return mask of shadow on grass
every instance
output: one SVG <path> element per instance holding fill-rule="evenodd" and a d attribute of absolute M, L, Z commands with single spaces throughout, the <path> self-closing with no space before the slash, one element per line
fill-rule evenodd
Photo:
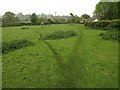
<path fill-rule="evenodd" d="M 66 68 L 65 65 L 61 62 L 62 61 L 62 59 L 59 54 L 56 51 L 48 42 L 46 42 L 47 41 L 41 40 L 42 42 L 45 43 L 51 51 L 55 58 L 57 63 L 57 69 L 56 70 L 57 72 L 58 79 L 56 83 L 55 88 L 63 88 L 71 85 L 69 85 L 68 80 L 70 80 L 69 77 L 66 74 L 68 71 L 66 71 Z M 72 85 L 75 85 L 72 83 Z M 67 79 L 68 79 L 68 80 Z"/>
<path fill-rule="evenodd" d="M 54 55 L 56 59 L 56 60 L 61 61 L 62 60 L 60 56 L 52 46 L 47 42 L 43 40 L 40 40 L 44 43 L 45 43 L 52 52 Z"/>

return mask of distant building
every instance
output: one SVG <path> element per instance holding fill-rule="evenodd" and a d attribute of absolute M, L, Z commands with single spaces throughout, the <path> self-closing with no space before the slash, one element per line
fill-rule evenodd
<path fill-rule="evenodd" d="M 96 19 L 92 22 L 98 22 L 98 19 Z"/>
<path fill-rule="evenodd" d="M 84 21 L 82 20 L 81 19 L 80 24 L 84 24 Z"/>

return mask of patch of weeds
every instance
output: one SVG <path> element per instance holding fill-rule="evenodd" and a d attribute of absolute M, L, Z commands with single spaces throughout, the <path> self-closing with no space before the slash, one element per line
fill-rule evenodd
<path fill-rule="evenodd" d="M 102 39 L 115 41 L 119 41 L 120 35 L 120 31 L 118 30 L 109 30 L 104 33 L 99 34 L 99 36 L 103 37 L 102 38 Z"/>
<path fill-rule="evenodd" d="M 28 27 L 23 27 L 20 29 L 28 29 Z"/>
<path fill-rule="evenodd" d="M 21 40 L 15 40 L 8 42 L 3 42 L 2 47 L 2 53 L 5 54 L 11 51 L 13 51 L 17 49 L 20 49 L 24 47 L 28 47 L 29 46 L 34 45 L 34 43 L 30 41 L 23 39 Z"/>
<path fill-rule="evenodd" d="M 78 34 L 74 31 L 65 31 L 67 32 L 63 31 L 56 31 L 52 33 L 44 36 L 43 37 L 44 40 L 51 40 L 60 39 L 64 39 L 75 36 Z"/>
<path fill-rule="evenodd" d="M 0 42 L 0 56 L 2 53 L 2 42 Z"/>

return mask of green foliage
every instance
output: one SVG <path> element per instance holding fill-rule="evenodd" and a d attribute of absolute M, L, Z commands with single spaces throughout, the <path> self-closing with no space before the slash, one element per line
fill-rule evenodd
<path fill-rule="evenodd" d="M 21 25 L 20 22 L 20 20 L 16 17 L 14 13 L 10 12 L 6 12 L 3 17 L 2 20 L 2 24 L 3 28 L 5 26 L 17 26 Z"/>
<path fill-rule="evenodd" d="M 89 19 L 90 17 L 91 16 L 87 14 L 83 14 L 81 17 L 84 19 Z"/>
<path fill-rule="evenodd" d="M 28 29 L 28 27 L 23 27 L 20 29 Z"/>
<path fill-rule="evenodd" d="M 74 16 L 74 14 L 72 13 L 69 14 L 72 16 Z"/>
<path fill-rule="evenodd" d="M 63 24 L 68 23 L 68 20 L 64 18 L 59 18 L 55 17 L 54 20 L 54 24 Z"/>
<path fill-rule="evenodd" d="M 99 2 L 96 6 L 96 8 L 94 12 L 94 15 L 98 17 L 98 18 L 103 20 L 104 19 L 110 19 L 108 20 L 116 19 L 120 18 L 119 8 L 120 4 L 120 2 Z"/>
<path fill-rule="evenodd" d="M 76 36 L 78 34 L 74 31 L 65 31 L 67 32 L 63 31 L 56 31 L 52 33 L 44 36 L 43 39 L 48 40 L 62 39 L 64 39 L 74 36 Z"/>
<path fill-rule="evenodd" d="M 3 42 L 2 45 L 2 53 L 5 54 L 11 51 L 13 51 L 17 49 L 18 49 L 29 46 L 33 45 L 34 44 L 30 41 L 24 39 L 22 40 L 16 40 L 8 42 Z"/>
<path fill-rule="evenodd" d="M 81 18 L 76 15 L 75 15 L 72 13 L 70 13 L 71 16 L 69 20 L 69 23 L 80 23 Z"/>
<path fill-rule="evenodd" d="M 51 19 L 47 19 L 48 24 L 54 24 L 54 21 Z"/>
<path fill-rule="evenodd" d="M 69 22 L 66 21 L 67 19 L 59 17 L 53 17 L 51 18 L 38 18 L 37 24 L 40 25 L 43 23 L 46 24 L 64 24 Z"/>
<path fill-rule="evenodd" d="M 79 24 L 81 19 L 80 17 L 76 16 L 74 18 L 74 23 Z"/>
<path fill-rule="evenodd" d="M 70 17 L 71 15 L 70 19 L 70 23 L 75 23 L 75 17 L 73 13 L 70 13 Z"/>
<path fill-rule="evenodd" d="M 32 25 L 36 25 L 37 24 L 38 16 L 34 13 L 33 13 L 30 18 L 31 18 L 31 21 Z"/>
<path fill-rule="evenodd" d="M 108 30 L 105 32 L 100 34 L 100 35 L 102 38 L 102 39 L 115 41 L 119 41 L 120 35 L 120 31 L 119 30 L 115 30 L 111 29 L 113 30 Z"/>
<path fill-rule="evenodd" d="M 2 27 L 3 25 L 3 27 L 8 26 L 16 26 L 31 25 L 40 25 L 44 23 L 45 24 L 60 24 L 75 23 L 80 23 L 81 18 L 76 15 L 74 15 L 71 13 L 70 12 L 71 17 L 69 16 L 60 16 L 46 15 L 41 16 L 36 14 L 36 13 L 31 14 L 33 15 L 27 14 L 29 15 L 25 15 L 21 14 L 23 13 L 15 14 L 11 12 L 6 12 L 2 19 L 3 19 Z"/>
<path fill-rule="evenodd" d="M 89 21 L 84 24 L 86 26 L 93 28 L 101 28 L 105 29 L 109 28 L 107 29 L 112 28 L 120 28 L 120 19 L 115 19 L 117 20 L 101 20 L 97 22 L 93 22 Z"/>
<path fill-rule="evenodd" d="M 118 20 L 113 20 L 111 24 L 112 24 L 111 27 L 114 28 L 120 28 L 120 19 Z"/>

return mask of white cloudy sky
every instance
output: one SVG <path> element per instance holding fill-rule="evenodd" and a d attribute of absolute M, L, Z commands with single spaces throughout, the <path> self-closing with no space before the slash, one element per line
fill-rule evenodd
<path fill-rule="evenodd" d="M 71 13 L 75 14 L 79 16 L 86 13 L 87 14 L 91 15 L 91 17 L 95 8 L 95 5 L 101 0 L 0 0 L 0 14 L 4 15 L 3 14 L 7 11 L 10 11 L 15 13 L 16 14 L 20 12 L 22 12 L 24 14 L 30 14 L 34 12 L 38 14 L 44 13 L 47 14 L 53 14 L 54 16 L 54 12 L 57 12 L 56 16 L 57 15 L 69 15 L 69 13 Z"/>

